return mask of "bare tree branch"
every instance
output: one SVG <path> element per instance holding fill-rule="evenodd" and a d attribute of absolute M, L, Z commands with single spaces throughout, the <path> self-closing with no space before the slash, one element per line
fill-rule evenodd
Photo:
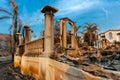
<path fill-rule="evenodd" d="M 1 18 L 0 16 L 0 20 L 6 19 L 11 17 L 7 16 L 2 16 Z"/>
<path fill-rule="evenodd" d="M 13 14 L 6 9 L 0 8 L 0 12 L 4 12 L 10 15 L 11 15 Z"/>

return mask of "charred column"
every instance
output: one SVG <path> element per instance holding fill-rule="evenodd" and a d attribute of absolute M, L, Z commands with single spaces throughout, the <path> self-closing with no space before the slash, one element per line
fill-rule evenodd
<path fill-rule="evenodd" d="M 29 42 L 30 40 L 30 34 L 31 36 L 30 32 L 31 33 L 30 29 L 28 25 L 26 25 L 24 26 L 25 30 L 25 43 Z"/>
<path fill-rule="evenodd" d="M 18 46 L 22 44 L 21 39 L 21 34 L 20 33 L 16 33 L 16 34 L 18 38 L 17 44 Z"/>
<path fill-rule="evenodd" d="M 72 29 L 72 33 L 71 44 L 72 48 L 74 48 L 75 50 L 76 46 L 75 36 L 75 32 L 76 24 L 77 23 L 73 22 Z"/>
<path fill-rule="evenodd" d="M 44 48 L 45 56 L 48 57 L 50 56 L 51 55 L 49 54 L 53 52 L 54 40 L 54 29 L 53 31 L 54 27 L 54 12 L 55 14 L 58 10 L 57 9 L 47 5 L 47 6 L 44 7 L 41 11 L 43 14 L 44 12 L 45 20 L 45 26 L 44 39 Z"/>

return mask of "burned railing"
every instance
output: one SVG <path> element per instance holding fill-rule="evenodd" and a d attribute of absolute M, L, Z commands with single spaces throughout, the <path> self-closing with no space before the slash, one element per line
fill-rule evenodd
<path fill-rule="evenodd" d="M 28 55 L 31 56 L 38 56 L 43 52 L 44 48 L 43 44 L 44 42 L 43 43 L 44 39 L 43 41 L 44 38 L 39 38 L 41 39 L 36 40 L 26 43 L 25 48 L 25 55 L 28 56 Z"/>

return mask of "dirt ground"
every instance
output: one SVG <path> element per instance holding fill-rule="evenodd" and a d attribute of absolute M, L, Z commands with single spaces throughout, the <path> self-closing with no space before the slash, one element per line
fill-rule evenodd
<path fill-rule="evenodd" d="M 30 76 L 25 76 L 21 74 L 19 68 L 15 68 L 13 67 L 13 63 L 11 62 L 0 62 L 0 80 L 33 80 L 35 79 Z"/>
<path fill-rule="evenodd" d="M 6 63 L 0 64 L 0 80 L 15 80 L 15 79 L 13 75 L 10 75 L 8 68 L 8 66 L 12 64 L 12 62 L 8 62 L 10 63 Z M 1 61 L 0 63 L 2 63 Z"/>

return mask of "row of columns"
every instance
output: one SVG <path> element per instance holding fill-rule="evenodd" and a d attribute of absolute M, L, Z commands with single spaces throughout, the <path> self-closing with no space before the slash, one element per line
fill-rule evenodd
<path fill-rule="evenodd" d="M 30 42 L 31 38 L 31 34 L 32 30 L 30 29 L 29 25 L 25 25 L 23 28 L 25 29 L 25 43 L 26 43 Z M 23 36 L 19 33 L 15 34 L 18 36 L 18 46 L 24 44 L 23 41 Z M 24 34 L 23 33 L 23 35 L 24 35 Z"/>
<path fill-rule="evenodd" d="M 46 57 L 49 57 L 51 53 L 55 52 L 53 51 L 54 43 L 54 12 L 55 14 L 58 10 L 57 9 L 47 5 L 47 6 L 44 7 L 41 11 L 43 14 L 44 12 L 45 20 L 45 25 L 44 40 L 44 53 Z M 25 44 L 29 42 L 30 42 L 31 36 L 31 31 L 28 25 L 26 25 L 24 26 L 25 32 Z M 21 37 L 19 33 L 18 35 L 19 39 L 19 44 L 17 45 L 21 45 L 20 40 Z M 26 47 L 25 45 L 25 49 L 26 51 Z"/>
<path fill-rule="evenodd" d="M 53 51 L 54 43 L 54 24 L 53 26 L 54 22 L 54 12 L 55 14 L 58 10 L 57 9 L 47 5 L 47 6 L 44 7 L 41 11 L 43 14 L 44 12 L 45 20 L 45 25 L 44 40 L 44 53 L 46 57 L 49 57 L 51 53 L 55 52 Z M 66 28 L 66 24 L 69 22 L 70 23 L 72 28 L 71 33 L 72 33 L 71 36 L 72 34 L 71 41 L 71 48 L 75 49 L 76 48 L 75 39 L 75 32 L 76 28 L 75 30 L 76 23 L 68 20 L 66 21 L 63 19 L 61 19 L 60 22 L 60 34 L 61 38 L 60 36 L 61 41 L 60 39 L 60 44 L 64 49 L 67 48 L 67 37 Z M 31 32 L 29 26 L 24 26 L 26 34 L 25 43 L 28 43 L 29 42 L 31 37 L 30 38 Z"/>
<path fill-rule="evenodd" d="M 21 55 L 21 52 L 24 52 L 24 50 L 26 50 L 26 46 L 24 47 L 24 45 L 23 44 L 28 43 L 30 41 L 30 38 L 31 38 L 30 36 L 31 36 L 31 30 L 28 25 L 26 25 L 23 27 L 25 30 L 26 33 L 25 33 L 25 43 L 24 42 L 23 36 L 24 34 L 22 35 L 19 33 L 16 34 L 18 38 L 18 42 L 17 42 L 16 55 Z M 23 46 L 24 50 L 23 49 L 21 49 Z M 23 51 L 20 50 L 23 50 Z M 23 53 L 22 54 L 23 54 Z"/>

